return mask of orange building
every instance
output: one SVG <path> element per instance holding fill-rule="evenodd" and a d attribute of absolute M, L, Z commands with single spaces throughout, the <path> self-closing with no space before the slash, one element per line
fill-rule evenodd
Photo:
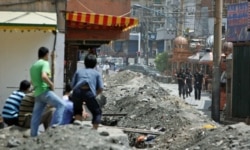
<path fill-rule="evenodd" d="M 174 39 L 174 47 L 172 57 L 170 60 L 170 61 L 172 64 L 172 70 L 173 72 L 177 71 L 182 68 L 187 67 L 188 63 L 188 57 L 192 55 L 192 53 L 193 52 L 189 51 L 189 47 L 188 40 L 185 38 L 181 36 L 179 36 Z"/>

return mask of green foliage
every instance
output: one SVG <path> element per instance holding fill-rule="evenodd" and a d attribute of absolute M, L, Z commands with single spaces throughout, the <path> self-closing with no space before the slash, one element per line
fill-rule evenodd
<path fill-rule="evenodd" d="M 165 71 L 169 68 L 168 61 L 168 54 L 165 50 L 164 52 L 158 54 L 155 59 L 156 69 L 160 71 L 160 72 L 164 72 Z"/>

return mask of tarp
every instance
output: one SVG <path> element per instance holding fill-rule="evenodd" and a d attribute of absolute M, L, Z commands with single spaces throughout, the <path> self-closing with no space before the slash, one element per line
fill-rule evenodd
<path fill-rule="evenodd" d="M 188 61 L 193 62 L 199 62 L 200 58 L 200 55 L 198 51 L 197 53 L 188 57 Z"/>
<path fill-rule="evenodd" d="M 23 12 L 5 11 L 0 11 L 0 29 L 32 29 L 51 30 L 56 30 L 57 24 L 57 17 L 56 13 L 46 12 Z"/>
<path fill-rule="evenodd" d="M 213 53 L 212 52 L 209 52 L 205 53 L 203 57 L 199 60 L 200 63 L 204 63 L 207 64 L 208 63 L 209 64 L 213 62 Z"/>
<path fill-rule="evenodd" d="M 78 12 L 66 12 L 66 19 L 68 22 L 68 26 L 75 28 L 79 27 L 84 28 L 84 26 L 88 25 L 88 27 L 92 27 L 92 29 L 97 29 L 103 27 L 103 26 L 110 27 L 123 30 L 127 30 L 136 26 L 137 24 L 138 26 L 138 20 L 137 18 L 125 17 L 109 15 L 99 14 L 94 13 Z M 91 25 L 93 26 L 90 26 Z"/>

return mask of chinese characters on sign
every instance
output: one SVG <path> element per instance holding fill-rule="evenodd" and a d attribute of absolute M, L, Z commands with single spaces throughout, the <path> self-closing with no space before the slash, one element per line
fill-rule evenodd
<path fill-rule="evenodd" d="M 227 33 L 227 37 L 226 35 L 227 41 L 245 41 L 250 40 L 250 35 L 247 30 L 248 30 L 249 6 L 250 3 L 246 2 L 242 3 L 234 4 L 228 6 L 227 10 L 227 27 L 228 25 Z"/>

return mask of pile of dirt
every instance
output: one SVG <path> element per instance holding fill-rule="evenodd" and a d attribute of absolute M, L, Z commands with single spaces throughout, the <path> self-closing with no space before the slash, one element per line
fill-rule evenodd
<path fill-rule="evenodd" d="M 202 113 L 186 103 L 178 97 L 169 95 L 169 92 L 161 88 L 157 82 L 151 78 L 140 74 L 129 71 L 124 71 L 117 74 L 111 75 L 106 78 L 106 90 L 104 94 L 107 99 L 107 103 L 102 111 L 105 113 L 122 114 L 126 114 L 126 116 L 107 116 L 103 118 L 103 123 L 107 125 L 114 125 L 125 128 L 142 129 L 148 131 L 155 131 L 159 129 L 163 130 L 163 134 L 155 136 L 148 141 L 144 140 L 143 144 L 139 145 L 137 139 L 141 136 L 147 137 L 151 134 L 146 134 L 135 131 L 136 132 L 128 132 L 130 142 L 130 146 L 140 148 L 150 147 L 154 149 L 183 149 L 188 148 L 193 149 L 216 148 L 225 148 L 225 145 L 231 148 L 230 140 L 223 140 L 223 144 L 217 142 L 218 139 L 225 139 L 223 135 L 225 131 L 232 131 L 232 136 L 237 131 L 233 130 L 227 130 L 228 127 L 216 123 Z M 218 143 L 211 146 L 211 142 Z M 217 135 L 217 140 L 212 137 Z M 146 145 L 150 142 L 150 146 Z M 248 126 L 244 127 L 248 129 Z"/>
<path fill-rule="evenodd" d="M 249 145 L 250 137 L 250 130 L 249 126 L 244 123 L 241 122 L 236 124 L 224 126 L 215 129 L 208 132 L 204 132 L 202 138 L 202 140 L 198 141 L 196 142 L 198 143 L 193 143 L 193 145 L 189 147 L 190 150 L 207 149 L 225 149 L 240 150 L 238 149 L 245 150 L 249 150 L 250 148 L 250 143 Z"/>
<path fill-rule="evenodd" d="M 40 133 L 40 135 L 34 138 L 28 137 L 30 130 L 17 127 L 18 126 L 13 126 L 0 130 L 0 149 L 3 150 L 42 150 L 40 149 L 49 150 L 67 150 L 71 149 L 82 150 L 80 149 L 89 150 L 111 150 L 109 149 L 116 150 L 129 150 L 130 146 L 128 145 L 128 141 L 127 136 L 110 136 L 109 131 L 99 131 L 93 130 L 91 124 L 83 124 L 81 125 L 74 125 L 56 126 L 49 128 L 46 132 Z"/>

